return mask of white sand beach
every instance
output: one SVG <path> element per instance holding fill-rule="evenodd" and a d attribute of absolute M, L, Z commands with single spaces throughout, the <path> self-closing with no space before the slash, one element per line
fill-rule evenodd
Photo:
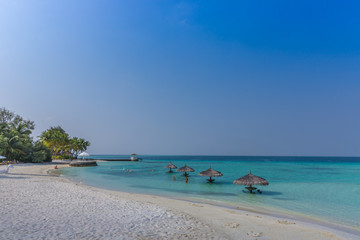
<path fill-rule="evenodd" d="M 359 239 L 359 236 L 311 223 L 270 216 L 242 210 L 234 210 L 206 204 L 170 199 L 161 197 L 104 190 L 73 182 L 62 177 L 48 174 L 48 170 L 53 169 L 54 165 L 48 164 L 21 164 L 10 170 L 9 174 L 0 174 L 0 186 L 1 190 L 0 199 L 1 204 L 0 213 L 0 239 L 238 239 L 261 240 L 274 239 L 278 240 L 299 239 Z"/>

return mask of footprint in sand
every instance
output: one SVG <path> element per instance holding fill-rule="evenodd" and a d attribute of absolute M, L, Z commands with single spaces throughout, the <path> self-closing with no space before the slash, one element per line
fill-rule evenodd
<path fill-rule="evenodd" d="M 240 226 L 240 224 L 234 222 L 232 223 L 231 223 L 225 225 L 231 228 L 236 228 Z"/>
<path fill-rule="evenodd" d="M 335 235 L 331 233 L 327 232 L 325 233 L 323 233 L 323 235 L 330 239 L 331 237 L 331 239 L 342 240 L 339 238 Z"/>
<path fill-rule="evenodd" d="M 261 232 L 257 232 L 251 231 L 246 234 L 253 237 L 260 237 L 264 234 Z"/>
<path fill-rule="evenodd" d="M 204 207 L 202 205 L 194 204 L 192 204 L 192 206 L 199 207 Z"/>
<path fill-rule="evenodd" d="M 235 212 L 230 210 L 224 210 L 227 212 L 233 214 L 235 214 Z"/>
<path fill-rule="evenodd" d="M 286 220 L 277 220 L 277 224 L 278 223 L 286 225 L 297 224 L 294 222 L 290 222 Z"/>

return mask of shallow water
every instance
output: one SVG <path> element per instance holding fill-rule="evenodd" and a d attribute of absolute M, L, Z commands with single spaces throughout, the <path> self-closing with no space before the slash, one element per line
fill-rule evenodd
<path fill-rule="evenodd" d="M 360 158 L 272 157 L 186 156 L 142 156 L 143 160 L 138 162 L 98 162 L 99 167 L 70 168 L 64 169 L 62 173 L 77 180 L 90 185 L 103 188 L 122 191 L 184 198 L 197 198 L 256 207 L 261 207 L 296 212 L 359 228 L 360 224 Z M 244 186 L 235 185 L 232 181 L 247 174 L 250 169 L 254 175 L 263 177 L 269 181 L 270 186 L 257 186 L 262 190 L 262 194 L 250 194 L 244 191 Z M 196 170 L 190 174 L 189 182 L 185 183 L 185 178 L 178 172 L 170 173 L 164 168 L 170 161 L 178 167 L 182 167 L 185 163 Z M 208 169 L 210 165 L 214 169 L 222 172 L 224 176 L 215 179 L 215 183 L 208 184 L 205 177 L 198 176 L 198 173 Z M 94 158 L 116 158 L 128 156 L 90 156 Z M 174 175 L 176 180 L 172 181 Z"/>

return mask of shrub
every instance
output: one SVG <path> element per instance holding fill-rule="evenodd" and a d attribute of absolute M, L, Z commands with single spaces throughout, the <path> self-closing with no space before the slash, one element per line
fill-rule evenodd
<path fill-rule="evenodd" d="M 46 151 L 42 150 L 40 151 L 34 152 L 32 158 L 32 162 L 35 163 L 40 163 L 44 162 L 47 158 L 47 154 Z"/>

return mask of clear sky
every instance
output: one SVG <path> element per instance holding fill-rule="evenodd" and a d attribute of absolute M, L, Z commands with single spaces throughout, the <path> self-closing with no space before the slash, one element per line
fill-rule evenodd
<path fill-rule="evenodd" d="M 60 125 L 71 135 L 85 138 L 92 142 L 89 153 L 108 154 L 169 154 L 240 155 L 311 155 L 360 156 L 360 1 L 271 1 L 265 0 L 247 1 L 178 1 L 42 0 L 0 0 L 0 105 L 34 121 L 36 125 L 35 137 L 48 127 Z"/>

